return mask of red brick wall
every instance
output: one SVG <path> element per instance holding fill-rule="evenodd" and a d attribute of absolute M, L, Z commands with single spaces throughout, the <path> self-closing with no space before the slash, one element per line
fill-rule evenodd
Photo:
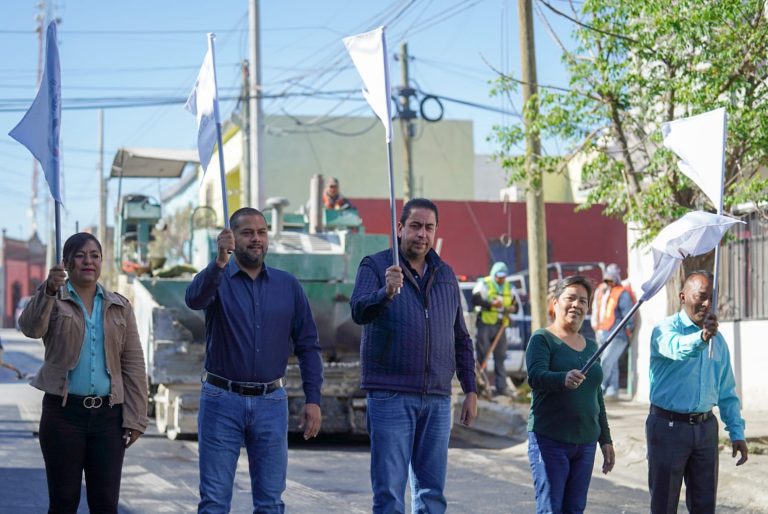
<path fill-rule="evenodd" d="M 32 285 L 41 283 L 47 276 L 47 271 L 44 264 L 44 256 L 31 256 L 27 248 L 27 242 L 6 238 L 5 243 L 5 260 L 2 264 L 2 269 L 5 274 L 5 287 L 4 310 L 1 314 L 0 321 L 4 327 L 14 327 L 14 313 L 17 299 L 13 297 L 13 284 L 17 282 L 20 286 L 20 296 L 30 296 L 33 292 Z"/>
<path fill-rule="evenodd" d="M 511 240 L 522 240 L 527 237 L 525 203 L 509 203 L 505 214 L 504 204 L 499 202 L 436 201 L 439 212 L 437 237 L 443 239 L 441 255 L 454 269 L 455 273 L 473 278 L 487 274 L 490 265 L 489 242 L 497 240 L 508 231 Z M 621 221 L 602 215 L 602 208 L 596 207 L 583 211 L 575 212 L 576 204 L 554 203 L 546 205 L 547 238 L 551 245 L 551 261 L 593 261 L 616 262 L 624 271 L 627 266 L 627 250 L 626 227 Z M 359 210 L 367 233 L 390 234 L 389 200 L 377 199 L 351 199 L 352 203 Z M 402 202 L 397 201 L 397 215 L 399 219 Z"/>

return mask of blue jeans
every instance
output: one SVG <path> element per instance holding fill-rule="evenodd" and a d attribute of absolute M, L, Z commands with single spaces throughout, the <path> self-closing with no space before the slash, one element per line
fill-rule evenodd
<path fill-rule="evenodd" d="M 619 394 L 619 360 L 628 344 L 628 340 L 622 334 L 618 334 L 606 348 L 601 357 L 600 364 L 603 371 L 603 376 L 602 387 L 604 395 L 609 396 L 614 396 Z M 609 333 L 607 332 L 598 337 L 598 344 L 602 344 Z"/>
<path fill-rule="evenodd" d="M 528 436 L 529 442 L 528 455 L 534 481 L 537 514 L 570 514 L 583 513 L 586 507 L 588 490 L 593 468 L 597 443 L 579 444 L 562 443 L 529 431 Z"/>
<path fill-rule="evenodd" d="M 288 405 L 286 391 L 282 388 L 263 396 L 244 396 L 204 383 L 202 387 L 198 420 L 199 444 L 200 500 L 198 513 L 226 513 L 230 511 L 236 469 L 241 447 L 245 444 L 248 453 L 254 513 L 283 513 L 285 509 L 281 496 L 286 486 Z"/>
<path fill-rule="evenodd" d="M 443 493 L 447 468 L 448 447 L 451 425 L 451 396 L 414 394 L 391 391 L 373 390 L 367 393 L 367 427 L 371 442 L 371 464 L 370 471 L 373 494 L 372 513 L 377 514 L 405 513 L 404 500 L 406 481 L 410 478 L 412 505 L 412 513 L 445 513 L 447 503 Z"/>

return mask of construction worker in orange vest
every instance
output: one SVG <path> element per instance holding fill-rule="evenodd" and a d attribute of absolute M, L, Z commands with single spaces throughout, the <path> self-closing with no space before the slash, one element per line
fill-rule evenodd
<path fill-rule="evenodd" d="M 598 344 L 602 344 L 614 328 L 632 308 L 634 302 L 630 288 L 622 285 L 619 265 L 609 263 L 603 275 L 603 283 L 598 286 L 593 299 L 591 323 L 596 335 Z M 608 345 L 601 358 L 601 365 L 603 372 L 602 387 L 605 401 L 617 401 L 619 390 L 619 360 L 629 342 L 634 325 L 631 318 L 623 330 L 618 333 L 612 342 Z"/>
<path fill-rule="evenodd" d="M 352 206 L 348 199 L 341 194 L 339 182 L 335 177 L 331 177 L 328 181 L 322 197 L 324 206 L 326 209 L 333 210 L 341 210 L 350 208 Z"/>

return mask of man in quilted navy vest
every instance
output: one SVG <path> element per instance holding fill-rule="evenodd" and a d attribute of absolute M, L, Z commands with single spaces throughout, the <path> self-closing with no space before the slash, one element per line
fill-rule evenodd
<path fill-rule="evenodd" d="M 362 386 L 367 392 L 367 421 L 371 444 L 371 477 L 374 513 L 404 512 L 404 494 L 411 467 L 412 512 L 443 513 L 447 507 L 443 491 L 446 477 L 448 445 L 451 426 L 451 381 L 456 372 L 465 395 L 460 422 L 469 426 L 477 414 L 473 348 L 463 320 L 458 284 L 453 271 L 432 249 L 438 221 L 438 207 L 429 200 L 416 197 L 405 204 L 398 225 L 400 266 L 394 266 L 392 249 L 364 257 L 359 267 L 354 291 L 350 302 L 354 321 L 363 326 L 361 348 Z"/>

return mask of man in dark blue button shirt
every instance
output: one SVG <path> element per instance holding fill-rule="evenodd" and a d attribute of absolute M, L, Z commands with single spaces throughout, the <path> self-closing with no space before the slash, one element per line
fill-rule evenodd
<path fill-rule="evenodd" d="M 305 294 L 297 279 L 288 273 L 265 265 L 264 261 L 268 248 L 268 227 L 262 212 L 251 208 L 241 208 L 230 217 L 230 229 L 222 230 L 217 239 L 217 258 L 197 275 L 186 291 L 186 304 L 193 309 L 204 309 L 206 321 L 206 380 L 202 387 L 198 422 L 199 440 L 200 500 L 199 513 L 229 512 L 236 468 L 241 446 L 245 444 L 248 453 L 254 512 L 283 513 L 284 507 L 281 497 L 286 485 L 288 405 L 283 380 L 291 348 L 298 357 L 306 403 L 302 410 L 300 425 L 306 439 L 317 436 L 321 423 L 320 405 L 322 378 L 322 364 L 317 329 Z"/>

